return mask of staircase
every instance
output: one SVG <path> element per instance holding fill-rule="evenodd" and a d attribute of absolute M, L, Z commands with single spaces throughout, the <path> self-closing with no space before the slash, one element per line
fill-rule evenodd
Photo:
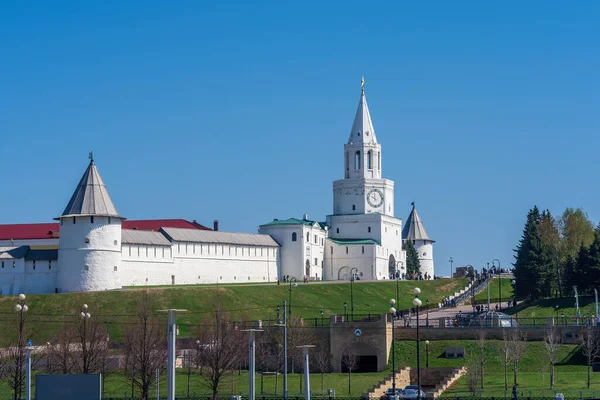
<path fill-rule="evenodd" d="M 367 392 L 362 395 L 362 399 L 380 399 L 384 395 L 386 391 L 392 387 L 392 374 L 380 382 Z M 396 388 L 403 388 L 406 386 L 410 385 L 410 375 L 411 367 L 406 367 L 399 370 L 396 374 Z"/>
<path fill-rule="evenodd" d="M 457 380 L 466 373 L 466 369 L 463 367 L 458 368 L 440 368 L 432 374 L 432 379 L 428 383 L 433 383 L 433 385 L 423 385 L 423 376 L 421 379 L 423 388 L 426 392 L 428 398 L 435 399 L 441 396 L 447 388 L 451 386 Z"/>

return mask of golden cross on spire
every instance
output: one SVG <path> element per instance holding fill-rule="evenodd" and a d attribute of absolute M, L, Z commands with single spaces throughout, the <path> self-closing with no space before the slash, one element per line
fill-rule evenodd
<path fill-rule="evenodd" d="M 361 82 L 361 94 L 364 95 L 364 88 L 365 82 L 364 77 L 362 77 Z"/>

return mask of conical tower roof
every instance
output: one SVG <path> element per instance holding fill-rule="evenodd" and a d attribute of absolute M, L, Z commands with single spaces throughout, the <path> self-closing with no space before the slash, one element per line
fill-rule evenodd
<path fill-rule="evenodd" d="M 362 81 L 362 86 L 361 95 L 351 132 L 349 137 L 348 144 L 353 143 L 367 143 L 376 144 L 377 142 L 374 129 L 371 118 L 364 91 L 364 78 Z"/>
<path fill-rule="evenodd" d="M 91 156 L 90 162 L 61 217 L 74 216 L 107 216 L 121 218 L 118 213 L 112 201 L 105 185 Z"/>
<path fill-rule="evenodd" d="M 413 201 L 412 206 L 412 210 L 406 222 L 402 232 L 402 238 L 405 239 L 414 240 L 433 241 L 428 235 L 426 231 L 423 223 L 419 215 Z"/>

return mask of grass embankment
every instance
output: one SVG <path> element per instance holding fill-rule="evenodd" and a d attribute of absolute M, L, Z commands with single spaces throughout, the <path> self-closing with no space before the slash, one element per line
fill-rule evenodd
<path fill-rule="evenodd" d="M 540 397 L 543 389 L 551 397 L 549 381 L 549 366 L 543 342 L 528 342 L 526 352 L 518 366 L 518 376 L 519 390 L 527 393 L 531 391 L 533 397 Z M 555 368 L 555 390 L 564 394 L 579 397 L 579 391 L 587 387 L 587 367 L 578 345 L 561 345 Z M 467 364 L 469 358 L 478 354 L 479 348 L 475 341 L 451 340 L 453 341 L 431 341 L 429 348 L 429 367 L 463 366 Z M 486 343 L 485 358 L 485 368 L 484 397 L 504 397 L 504 366 L 502 362 L 502 341 L 491 340 Z M 416 366 L 416 345 L 414 341 L 397 341 L 395 346 L 397 363 L 402 366 Z M 444 394 L 452 397 L 458 394 L 466 395 L 469 390 L 464 376 Z M 444 353 L 447 346 L 465 347 L 465 359 L 446 359 Z M 600 376 L 592 374 L 592 390 L 600 391 Z M 513 382 L 513 367 L 511 363 L 508 367 L 508 381 L 509 397 Z M 426 366 L 426 347 L 421 341 L 421 367 Z"/>
<path fill-rule="evenodd" d="M 348 392 L 348 374 L 324 374 L 323 386 L 326 397 L 328 388 L 335 389 L 337 397 L 353 397 L 358 398 L 380 380 L 386 377 L 386 372 L 375 373 L 352 374 L 350 392 Z M 227 398 L 232 395 L 248 396 L 248 372 L 242 369 L 241 373 L 228 374 L 223 378 L 219 392 L 219 398 Z M 111 374 L 106 376 L 105 387 L 105 398 L 131 399 L 131 382 L 121 374 Z M 274 375 L 265 375 L 261 387 L 261 376 L 258 372 L 255 379 L 256 397 L 260 398 L 263 394 L 267 397 L 282 396 L 283 380 L 281 373 L 277 379 L 277 392 L 275 391 L 276 379 Z M 190 378 L 190 399 L 206 398 L 211 396 L 211 392 L 204 379 L 196 371 L 192 371 Z M 303 398 L 300 387 L 303 376 L 299 374 L 288 374 L 288 391 L 290 398 Z M 176 397 L 187 398 L 187 371 L 178 369 L 176 377 Z M 315 373 L 310 375 L 311 391 L 314 397 L 320 396 L 322 384 L 321 374 Z M 0 387 L 0 399 L 11 399 L 11 392 L 4 381 Z M 162 373 L 159 387 L 161 398 L 166 395 L 167 390 L 166 373 Z M 150 398 L 155 398 L 155 386 L 153 381 Z M 134 398 L 139 399 L 139 392 L 134 389 Z M 35 397 L 35 386 L 31 389 Z M 36 385 L 34 377 L 31 385 Z"/>
<path fill-rule="evenodd" d="M 489 284 L 490 303 L 498 303 L 501 294 L 502 302 L 504 303 L 513 298 L 513 288 L 511 284 L 511 279 L 505 278 L 493 278 Z M 475 295 L 475 297 L 477 304 L 487 304 L 488 294 L 488 288 L 479 293 Z M 500 294 L 499 291 L 499 286 L 500 288 Z"/>
<path fill-rule="evenodd" d="M 217 292 L 221 306 L 237 320 L 273 320 L 277 318 L 277 306 L 289 300 L 289 284 L 282 285 L 182 287 L 147 290 L 157 310 L 167 308 L 185 309 L 190 312 L 177 314 L 180 328 L 180 338 L 195 334 L 199 325 L 213 308 Z M 37 295 L 28 295 L 26 301 L 29 308 L 28 317 L 37 332 L 33 338 L 34 343 L 45 343 L 67 323 L 76 323 L 82 303 L 88 304 L 92 318 L 105 320 L 112 341 L 118 342 L 122 338 L 124 325 L 134 322 L 136 305 L 136 299 L 140 294 L 138 290 L 119 290 L 115 291 Z M 350 282 L 340 283 L 300 283 L 292 291 L 292 304 L 293 315 L 305 318 L 321 318 L 321 309 L 326 319 L 332 314 L 343 314 L 345 301 L 350 313 Z M 365 282 L 359 281 L 353 284 L 355 314 L 375 314 L 386 313 L 389 308 L 389 298 L 396 298 L 396 283 L 392 281 Z M 422 289 L 421 299 L 435 303 L 467 285 L 466 279 L 399 282 L 398 308 L 410 308 L 413 297 L 412 290 L 416 285 Z M 4 323 L 0 325 L 0 346 L 10 343 L 15 333 L 15 322 L 17 315 L 13 310 L 17 300 L 15 296 L 0 297 L 0 308 L 6 310 L 2 316 Z"/>
<path fill-rule="evenodd" d="M 563 315 L 573 317 L 576 315 L 575 301 L 574 297 L 566 297 L 564 298 L 556 298 L 544 299 L 528 303 L 521 303 L 517 309 L 513 307 L 504 311 L 508 314 L 518 314 L 520 318 L 530 318 L 557 317 L 556 306 L 558 306 L 558 316 Z M 595 309 L 594 296 L 579 296 L 580 316 L 587 317 L 595 315 Z"/>

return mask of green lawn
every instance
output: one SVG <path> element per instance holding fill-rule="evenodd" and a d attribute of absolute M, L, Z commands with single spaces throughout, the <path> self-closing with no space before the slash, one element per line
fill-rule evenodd
<path fill-rule="evenodd" d="M 201 321 L 206 318 L 213 308 L 217 291 L 223 308 L 231 313 L 234 318 L 242 320 L 275 320 L 277 316 L 276 308 L 285 300 L 289 300 L 289 284 L 277 286 L 260 285 L 256 286 L 235 286 L 173 287 L 148 290 L 149 295 L 154 302 L 156 309 L 172 308 L 185 309 L 190 312 L 179 314 L 180 338 L 195 334 Z M 92 318 L 101 319 L 107 323 L 111 341 L 120 341 L 123 333 L 123 324 L 130 323 L 135 313 L 135 300 L 141 290 L 117 290 L 113 291 L 38 295 L 28 295 L 26 301 L 29 307 L 29 319 L 37 332 L 33 337 L 34 343 L 44 343 L 63 327 L 65 321 L 69 323 L 75 322 L 82 304 L 88 304 Z M 322 308 L 326 320 L 332 314 L 343 314 L 345 301 L 350 312 L 351 286 L 349 282 L 329 284 L 300 283 L 292 291 L 292 304 L 293 316 L 320 320 Z M 364 282 L 358 281 L 353 284 L 355 314 L 378 314 L 388 312 L 390 298 L 396 298 L 396 283 L 392 281 Z M 400 308 L 410 308 L 413 297 L 412 290 L 416 285 L 422 289 L 421 299 L 436 303 L 468 284 L 466 279 L 446 279 L 427 281 L 399 281 L 399 295 L 398 304 Z M 14 332 L 12 321 L 17 315 L 8 311 L 3 316 L 4 324 L 0 324 L 0 345 L 11 343 Z M 5 310 L 12 310 L 16 301 L 16 296 L 2 296 L 0 300 L 0 307 Z"/>
<path fill-rule="evenodd" d="M 575 301 L 574 297 L 566 297 L 564 298 L 556 298 L 544 299 L 531 303 L 523 303 L 519 305 L 518 309 L 512 308 L 506 311 L 507 314 L 515 314 L 518 312 L 519 317 L 538 318 L 552 316 L 556 316 L 556 306 L 558 306 L 558 314 L 559 318 L 562 314 L 572 317 L 576 315 Z M 593 296 L 579 296 L 580 314 L 582 316 L 590 316 L 595 314 L 595 305 Z"/>
<path fill-rule="evenodd" d="M 519 390 L 525 392 L 531 391 L 533 397 L 540 397 L 543 389 L 550 397 L 549 376 L 549 367 L 543 342 L 528 342 L 527 350 L 520 363 L 518 376 Z M 566 395 L 579 395 L 579 390 L 587 391 L 587 367 L 577 345 L 562 345 L 557 358 L 555 385 L 555 390 Z M 475 341 L 458 341 L 431 341 L 429 351 L 429 363 L 430 367 L 453 366 L 461 366 L 467 363 L 468 357 L 479 350 Z M 485 368 L 484 397 L 504 396 L 504 369 L 501 359 L 501 349 L 502 341 L 491 340 L 486 343 L 485 360 Z M 397 364 L 401 366 L 416 366 L 416 345 L 414 341 L 397 341 L 395 347 Z M 444 354 L 446 346 L 464 346 L 466 351 L 466 359 L 445 359 Z M 468 389 L 465 379 L 461 378 L 455 385 L 446 392 L 447 396 L 454 397 L 458 394 L 466 395 Z M 591 382 L 591 391 L 595 390 L 600 396 L 600 374 L 592 373 Z M 426 347 L 422 341 L 421 346 L 421 366 L 426 366 Z M 509 390 L 512 389 L 513 375 L 513 368 L 509 365 L 508 372 Z"/>
<path fill-rule="evenodd" d="M 322 381 L 322 374 L 314 373 L 310 375 L 311 391 L 314 396 L 321 396 L 322 383 L 326 395 L 329 388 L 335 389 L 337 397 L 359 397 L 386 376 L 386 372 L 372 373 L 352 374 L 351 379 L 350 394 L 348 390 L 348 374 L 325 374 Z M 248 395 L 248 372 L 243 370 L 225 376 L 220 387 L 219 398 L 227 398 L 234 394 Z M 106 377 L 105 386 L 105 397 L 122 398 L 131 396 L 131 381 L 121 374 L 114 373 Z M 277 393 L 276 390 L 276 378 L 272 375 L 265 375 L 261 381 L 261 374 L 257 372 L 255 380 L 256 394 L 257 398 L 263 395 L 268 396 L 282 395 L 283 379 L 281 373 L 277 378 Z M 190 376 L 190 398 L 195 396 L 207 398 L 211 393 L 202 376 L 193 370 Z M 303 397 L 300 389 L 303 376 L 299 374 L 288 374 L 288 393 L 290 398 Z M 187 371 L 178 369 L 176 377 L 176 396 L 187 396 Z M 162 372 L 160 383 L 160 391 L 161 397 L 167 395 L 166 372 Z M 4 382 L 0 387 L 0 399 L 11 399 L 11 392 Z M 153 383 L 151 391 L 151 398 L 155 398 L 155 387 Z M 134 388 L 134 395 L 140 396 Z M 31 379 L 34 385 L 35 379 Z M 35 395 L 35 387 L 32 390 Z"/>
<path fill-rule="evenodd" d="M 498 302 L 501 294 L 502 297 L 502 301 L 505 302 L 513 297 L 513 288 L 511 284 L 511 279 L 505 278 L 494 278 L 489 284 L 489 291 L 490 299 L 491 303 Z M 478 304 L 487 304 L 488 292 L 487 288 L 474 296 Z M 499 292 L 499 282 L 500 284 L 500 293 Z"/>

